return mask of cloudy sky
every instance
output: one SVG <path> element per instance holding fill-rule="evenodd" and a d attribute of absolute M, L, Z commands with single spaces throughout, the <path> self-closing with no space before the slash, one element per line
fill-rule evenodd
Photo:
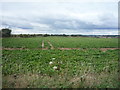
<path fill-rule="evenodd" d="M 94 35 L 92 34 L 99 35 L 104 35 L 106 34 L 111 35 L 115 34 L 114 35 L 118 34 L 118 2 L 114 0 L 103 0 L 107 2 L 101 2 L 89 1 L 85 0 L 86 2 L 79 1 L 73 0 L 75 1 L 70 0 L 65 2 L 66 1 L 61 1 L 55 0 L 51 2 L 46 1 L 34 2 L 16 2 L 15 1 L 13 2 L 0 2 L 0 21 L 2 21 L 2 25 L 0 28 L 11 28 L 12 30 L 12 34 L 35 34 L 39 33 L 56 34 L 75 34 Z"/>

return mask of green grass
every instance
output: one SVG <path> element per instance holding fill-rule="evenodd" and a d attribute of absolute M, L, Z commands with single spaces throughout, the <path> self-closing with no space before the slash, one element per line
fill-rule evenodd
<path fill-rule="evenodd" d="M 101 88 L 110 87 L 114 88 L 118 87 L 119 82 L 117 80 L 118 60 L 118 50 L 109 50 L 105 52 L 99 51 L 101 50 L 95 50 L 90 49 L 86 50 L 67 50 L 63 51 L 59 50 L 13 50 L 12 52 L 8 50 L 3 50 L 3 58 L 2 56 L 3 64 L 3 87 L 12 87 L 17 87 L 17 86 L 14 82 L 16 81 L 17 85 L 18 83 L 20 88 L 20 81 L 28 83 L 26 84 L 21 87 L 33 87 L 37 88 L 52 87 L 67 87 L 71 88 L 76 87 L 76 88 L 93 87 L 103 87 Z M 60 70 L 54 70 L 53 67 L 55 66 L 60 67 Z M 53 63 L 51 66 L 49 63 L 51 60 Z M 17 79 L 14 78 L 14 75 L 16 75 Z M 13 86 L 11 86 L 11 84 L 13 82 Z M 25 80 L 21 78 L 26 78 Z M 52 59 L 55 58 L 54 60 Z"/>

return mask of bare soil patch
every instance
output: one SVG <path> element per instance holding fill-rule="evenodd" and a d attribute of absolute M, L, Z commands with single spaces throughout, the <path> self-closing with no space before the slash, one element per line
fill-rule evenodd
<path fill-rule="evenodd" d="M 83 48 L 59 48 L 57 49 L 64 50 L 78 50 Z"/>
<path fill-rule="evenodd" d="M 44 41 L 42 41 L 42 48 L 44 48 Z"/>
<path fill-rule="evenodd" d="M 64 50 L 75 50 L 88 49 L 98 49 L 102 51 L 113 50 L 120 49 L 120 48 L 57 48 L 55 49 Z M 0 48 L 0 50 L 48 50 L 50 48 Z M 52 49 L 54 49 L 53 45 L 51 48 Z"/>
<path fill-rule="evenodd" d="M 30 48 L 0 48 L 0 50 L 28 50 Z"/>
<path fill-rule="evenodd" d="M 100 48 L 101 51 L 113 50 L 118 49 L 120 48 Z"/>
<path fill-rule="evenodd" d="M 0 50 L 48 50 L 48 48 L 0 48 Z"/>

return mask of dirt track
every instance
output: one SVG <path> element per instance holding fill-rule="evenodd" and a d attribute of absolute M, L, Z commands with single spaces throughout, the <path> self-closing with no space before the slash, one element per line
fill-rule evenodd
<path fill-rule="evenodd" d="M 44 48 L 44 41 L 42 41 L 42 48 Z"/>
<path fill-rule="evenodd" d="M 111 50 L 120 49 L 120 48 L 55 48 L 53 49 L 66 50 L 74 50 L 87 49 L 101 49 L 99 50 L 104 51 Z M 47 48 L 0 48 L 0 50 L 50 50 Z"/>
<path fill-rule="evenodd" d="M 49 46 L 50 44 L 51 49 L 54 49 L 53 45 L 48 41 Z"/>

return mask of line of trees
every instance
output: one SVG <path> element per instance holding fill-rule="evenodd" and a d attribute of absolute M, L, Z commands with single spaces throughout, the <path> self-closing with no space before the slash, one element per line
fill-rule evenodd
<path fill-rule="evenodd" d="M 15 35 L 11 35 L 11 37 L 26 37 L 24 38 L 31 37 L 44 37 L 53 36 L 66 37 L 89 37 L 102 38 L 107 38 L 111 37 L 114 38 L 118 38 L 119 35 L 79 35 L 81 34 L 78 35 L 74 34 L 70 35 L 62 34 L 15 34 L 17 35 L 13 34 Z"/>
<path fill-rule="evenodd" d="M 83 35 L 73 35 L 59 34 L 11 34 L 12 30 L 8 28 L 3 28 L 5 29 L 1 29 L 0 32 L 0 37 L 27 37 L 25 38 L 30 37 L 36 37 L 41 36 L 42 37 L 55 36 L 64 36 L 65 37 L 70 36 L 74 37 L 81 36 Z"/>
<path fill-rule="evenodd" d="M 55 36 L 60 36 L 64 37 L 73 36 L 71 37 L 83 36 L 81 35 L 72 35 L 60 34 L 15 34 L 17 35 L 13 34 L 15 35 L 11 35 L 11 37 L 39 37 L 37 36 L 42 37 Z"/>
<path fill-rule="evenodd" d="M 55 36 L 62 36 L 66 37 L 70 36 L 74 37 L 81 36 L 83 35 L 73 35 L 59 34 L 11 34 L 12 30 L 8 28 L 3 28 L 5 29 L 1 29 L 0 32 L 0 37 L 27 37 L 25 38 L 30 37 L 36 37 L 41 36 L 42 37 Z"/>
<path fill-rule="evenodd" d="M 112 37 L 116 38 L 120 37 L 119 35 L 86 35 L 76 34 L 78 35 L 74 34 L 70 35 L 62 34 L 11 34 L 12 30 L 8 28 L 3 28 L 5 29 L 1 29 L 0 32 L 0 37 L 26 37 L 24 38 L 31 37 L 39 37 L 37 36 L 42 37 L 55 36 L 69 37 L 67 36 L 75 37 L 90 37 L 103 38 L 103 37 L 106 38 Z"/>

